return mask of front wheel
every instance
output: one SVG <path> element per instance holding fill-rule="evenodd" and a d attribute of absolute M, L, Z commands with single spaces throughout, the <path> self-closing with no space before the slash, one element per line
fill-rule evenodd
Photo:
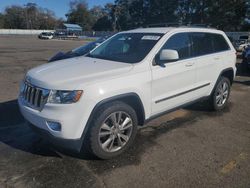
<path fill-rule="evenodd" d="M 228 78 L 224 77 L 221 77 L 218 82 L 210 98 L 210 104 L 213 110 L 219 111 L 220 110 L 224 109 L 228 102 L 229 97 L 230 93 L 230 90 L 231 84 Z"/>
<path fill-rule="evenodd" d="M 88 131 L 87 138 L 84 143 L 89 149 L 91 153 L 100 158 L 104 159 L 108 159 L 116 156 L 120 154 L 128 148 L 132 143 L 136 135 L 137 129 L 137 118 L 135 110 L 130 106 L 122 102 L 112 102 L 112 103 L 104 105 L 98 112 L 95 117 Z"/>

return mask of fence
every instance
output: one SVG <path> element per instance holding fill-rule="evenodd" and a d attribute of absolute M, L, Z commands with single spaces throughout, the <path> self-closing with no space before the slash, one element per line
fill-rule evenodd
<path fill-rule="evenodd" d="M 0 35 L 37 35 L 41 33 L 42 32 L 55 32 L 55 30 L 34 30 L 18 29 L 0 29 Z M 107 31 L 83 31 L 79 33 L 78 34 L 78 35 L 84 38 L 85 37 L 100 37 L 104 36 L 111 35 L 115 34 L 115 32 Z"/>
<path fill-rule="evenodd" d="M 42 32 L 52 32 L 55 30 L 34 30 L 18 29 L 0 29 L 0 35 L 37 35 L 41 33 Z"/>
<path fill-rule="evenodd" d="M 99 37 L 111 35 L 115 34 L 117 32 L 107 31 L 82 31 L 81 34 L 81 36 L 95 37 Z"/>

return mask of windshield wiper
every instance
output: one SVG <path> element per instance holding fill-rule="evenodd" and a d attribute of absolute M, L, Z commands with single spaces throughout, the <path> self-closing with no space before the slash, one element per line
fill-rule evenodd
<path fill-rule="evenodd" d="M 90 53 L 89 53 L 85 56 L 93 58 L 98 58 L 98 57 L 93 55 Z"/>

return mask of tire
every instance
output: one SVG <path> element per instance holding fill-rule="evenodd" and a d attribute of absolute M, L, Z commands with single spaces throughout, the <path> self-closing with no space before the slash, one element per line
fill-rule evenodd
<path fill-rule="evenodd" d="M 115 101 L 104 105 L 99 109 L 94 118 L 87 132 L 86 138 L 83 143 L 84 147 L 92 154 L 99 158 L 104 159 L 109 159 L 119 155 L 127 149 L 133 142 L 137 132 L 137 128 L 138 122 L 136 113 L 134 109 L 130 106 L 125 103 L 119 101 Z"/>
<path fill-rule="evenodd" d="M 209 104 L 212 109 L 212 110 L 216 111 L 220 111 L 224 109 L 228 102 L 228 100 L 230 95 L 231 85 L 230 80 L 226 77 L 222 77 L 224 76 L 220 77 L 214 89 L 214 90 L 211 95 L 209 100 Z"/>

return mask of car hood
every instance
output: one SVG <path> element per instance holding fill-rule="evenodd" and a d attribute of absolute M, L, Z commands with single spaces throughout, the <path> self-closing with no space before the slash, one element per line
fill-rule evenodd
<path fill-rule="evenodd" d="M 96 82 L 99 80 L 110 79 L 115 78 L 122 75 L 127 73 L 132 69 L 133 65 L 131 64 L 105 60 L 86 57 L 78 57 L 74 58 L 68 59 L 42 65 L 32 69 L 27 73 L 26 78 L 27 81 L 39 87 L 50 89 L 79 89 L 83 83 L 85 86 L 86 84 Z"/>

